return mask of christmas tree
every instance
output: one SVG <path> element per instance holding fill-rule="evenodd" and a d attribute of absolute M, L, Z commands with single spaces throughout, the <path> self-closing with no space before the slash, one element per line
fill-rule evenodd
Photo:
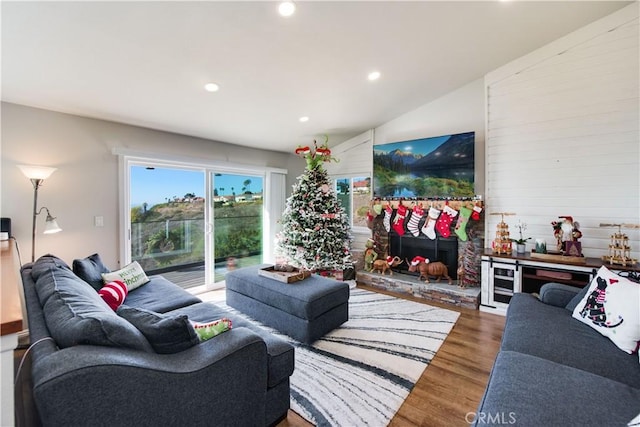
<path fill-rule="evenodd" d="M 344 270 L 353 267 L 350 249 L 351 240 L 348 217 L 336 195 L 326 170 L 321 165 L 334 159 L 326 143 L 319 147 L 314 142 L 314 148 L 300 146 L 296 150 L 296 154 L 306 159 L 307 165 L 304 172 L 293 187 L 292 195 L 287 199 L 287 205 L 281 219 L 282 229 L 278 236 L 276 254 L 285 258 L 285 262 L 295 267 L 310 270 Z"/>

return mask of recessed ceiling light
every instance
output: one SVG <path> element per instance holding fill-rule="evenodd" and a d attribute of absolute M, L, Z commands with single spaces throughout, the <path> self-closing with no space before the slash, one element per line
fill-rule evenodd
<path fill-rule="evenodd" d="M 299 118 L 299 121 L 305 123 L 303 122 L 307 122 L 309 121 L 309 117 L 307 116 L 303 116 Z"/>
<path fill-rule="evenodd" d="M 215 83 L 209 83 L 204 85 L 204 87 L 206 91 L 211 92 L 217 92 L 219 89 L 219 85 Z"/>
<path fill-rule="evenodd" d="M 288 17 L 294 14 L 296 8 L 295 4 L 291 1 L 284 1 L 279 4 L 278 9 L 280 15 L 284 17 Z"/>
<path fill-rule="evenodd" d="M 368 80 L 373 81 L 374 81 L 380 78 L 381 77 L 381 73 L 378 71 L 374 71 L 368 74 Z"/>

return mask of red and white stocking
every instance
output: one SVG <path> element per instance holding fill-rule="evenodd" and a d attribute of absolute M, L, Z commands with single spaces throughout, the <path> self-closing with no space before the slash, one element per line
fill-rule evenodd
<path fill-rule="evenodd" d="M 459 214 L 456 210 L 447 205 L 446 205 L 443 210 L 442 214 L 441 214 L 436 222 L 436 226 L 435 227 L 439 234 L 445 238 L 449 237 L 451 233 L 450 229 L 453 219 Z"/>
<path fill-rule="evenodd" d="M 435 227 L 436 222 L 441 212 L 441 211 L 435 208 L 430 207 L 428 212 L 428 216 L 423 226 L 421 231 L 429 238 L 433 240 L 436 238 Z"/>
<path fill-rule="evenodd" d="M 408 223 L 407 228 L 411 234 L 415 237 L 419 236 L 420 231 L 419 226 L 419 222 L 424 214 L 424 211 L 420 205 L 416 205 L 413 209 Z"/>
<path fill-rule="evenodd" d="M 475 220 L 476 221 L 480 220 L 480 213 L 482 212 L 483 208 L 479 206 L 475 205 L 472 210 L 471 219 Z"/>
<path fill-rule="evenodd" d="M 400 203 L 398 206 L 393 222 L 393 228 L 396 233 L 400 236 L 404 235 L 404 221 L 406 217 L 407 209 L 405 206 Z"/>

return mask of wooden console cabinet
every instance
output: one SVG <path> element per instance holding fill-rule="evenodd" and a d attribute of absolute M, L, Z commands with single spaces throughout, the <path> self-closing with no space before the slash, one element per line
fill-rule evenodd
<path fill-rule="evenodd" d="M 542 285 L 549 282 L 561 283 L 581 288 L 589 284 L 601 266 L 605 265 L 614 272 L 627 271 L 640 271 L 637 265 L 632 267 L 626 267 L 605 264 L 600 258 L 586 258 L 584 263 L 559 262 L 531 257 L 529 253 L 525 254 L 500 255 L 487 248 L 482 257 L 481 296 L 480 310 L 505 315 L 511 297 L 517 292 L 538 293 Z"/>
<path fill-rule="evenodd" d="M 0 242 L 1 261 L 0 266 L 0 287 L 1 291 L 0 306 L 1 323 L 0 328 L 0 358 L 1 370 L 0 395 L 2 402 L 0 409 L 0 426 L 14 426 L 14 387 L 13 383 L 14 373 L 13 353 L 18 344 L 18 333 L 23 330 L 23 308 L 21 296 L 22 287 L 20 273 L 20 265 L 17 246 L 14 239 Z"/>

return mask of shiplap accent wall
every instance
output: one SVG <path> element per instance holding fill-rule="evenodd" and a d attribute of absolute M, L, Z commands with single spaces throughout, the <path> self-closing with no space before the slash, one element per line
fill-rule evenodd
<path fill-rule="evenodd" d="M 485 77 L 486 93 L 486 204 L 488 212 L 516 212 L 517 216 L 504 218 L 510 227 L 511 237 L 518 237 L 513 225 L 519 219 L 529 225 L 524 237 L 544 238 L 548 245 L 555 242 L 550 222 L 561 215 L 570 215 L 581 224 L 583 255 L 597 258 L 607 253 L 610 236 L 616 229 L 599 228 L 600 223 L 640 223 L 639 39 L 638 2 L 623 9 L 498 69 Z M 490 248 L 500 216 L 487 215 L 485 245 Z M 632 256 L 640 259 L 640 230 L 624 230 L 631 240 Z"/>

